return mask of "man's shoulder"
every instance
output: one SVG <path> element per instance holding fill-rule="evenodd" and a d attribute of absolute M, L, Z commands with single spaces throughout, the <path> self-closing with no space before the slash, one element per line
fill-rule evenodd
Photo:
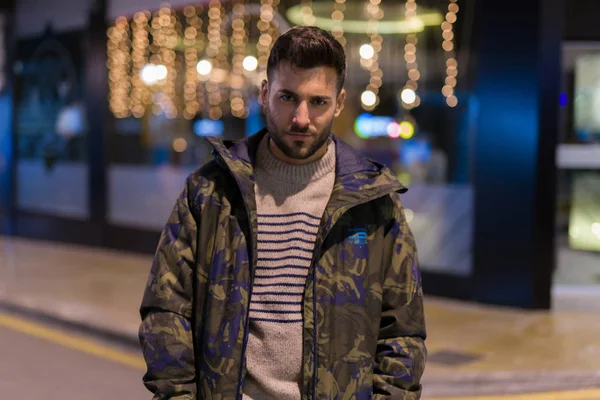
<path fill-rule="evenodd" d="M 406 210 L 403 204 L 402 198 L 402 194 L 397 192 L 392 192 L 373 200 L 375 207 L 371 206 L 367 209 L 381 218 L 380 220 L 388 223 L 392 221 L 395 222 L 404 223 L 406 220 L 405 213 L 406 215 Z"/>
<path fill-rule="evenodd" d="M 228 178 L 226 172 L 214 159 L 209 161 L 188 175 L 186 182 L 186 190 L 195 197 L 199 195 L 211 195 L 221 186 L 221 182 Z"/>
<path fill-rule="evenodd" d="M 206 163 L 199 167 L 189 175 L 189 179 L 196 179 L 201 180 L 206 179 L 210 180 L 215 179 L 223 175 L 223 169 L 217 162 L 214 158 L 212 158 L 206 162 Z"/>

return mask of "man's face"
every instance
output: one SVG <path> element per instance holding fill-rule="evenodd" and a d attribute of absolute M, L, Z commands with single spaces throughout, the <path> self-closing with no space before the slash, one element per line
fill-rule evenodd
<path fill-rule="evenodd" d="M 275 155 L 287 162 L 295 164 L 302 164 L 311 162 L 325 154 L 327 147 L 327 138 L 330 133 L 334 118 L 338 116 L 342 110 L 345 97 L 345 91 L 337 92 L 337 73 L 333 67 L 317 67 L 309 69 L 294 68 L 288 61 L 279 65 L 272 76 L 271 82 L 263 82 L 260 98 L 266 117 L 267 127 L 272 143 L 276 148 L 271 147 Z"/>

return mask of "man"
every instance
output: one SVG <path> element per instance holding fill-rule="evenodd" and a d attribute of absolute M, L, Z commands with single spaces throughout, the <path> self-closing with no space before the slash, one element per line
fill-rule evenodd
<path fill-rule="evenodd" d="M 414 240 L 405 219 L 398 193 L 405 191 L 386 167 L 360 157 L 354 150 L 331 134 L 332 120 L 340 114 L 344 101 L 345 54 L 339 43 L 328 33 L 315 27 L 298 27 L 288 30 L 275 43 L 268 62 L 268 81 L 263 82 L 260 97 L 267 123 L 266 129 L 247 140 L 223 143 L 211 138 L 215 159 L 189 177 L 162 234 L 142 304 L 140 338 L 148 369 L 143 382 L 157 399 L 419 399 L 426 352 L 421 282 Z"/>

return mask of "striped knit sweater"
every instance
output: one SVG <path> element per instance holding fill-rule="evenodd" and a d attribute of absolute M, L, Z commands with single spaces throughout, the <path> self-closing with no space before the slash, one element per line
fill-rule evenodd
<path fill-rule="evenodd" d="M 268 147 L 268 134 L 259 145 L 255 170 L 258 222 L 258 259 L 250 307 L 250 332 L 246 355 L 247 374 L 244 390 L 244 399 L 300 399 L 300 385 L 302 365 L 302 303 L 304 289 L 314 248 L 314 244 L 322 215 L 331 195 L 335 179 L 335 144 L 331 140 L 326 155 L 313 163 L 300 166 L 285 164 L 274 157 Z"/>

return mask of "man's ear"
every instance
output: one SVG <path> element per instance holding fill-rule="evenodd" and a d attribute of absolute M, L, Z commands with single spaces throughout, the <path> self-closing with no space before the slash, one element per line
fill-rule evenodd
<path fill-rule="evenodd" d="M 258 101 L 260 105 L 264 107 L 267 105 L 268 101 L 268 82 L 267 80 L 263 80 L 261 86 L 259 97 Z"/>
<path fill-rule="evenodd" d="M 342 88 L 342 89 L 338 95 L 337 99 L 336 108 L 334 115 L 334 117 L 338 117 L 343 109 L 344 108 L 344 104 L 346 97 L 346 92 L 344 88 Z"/>

